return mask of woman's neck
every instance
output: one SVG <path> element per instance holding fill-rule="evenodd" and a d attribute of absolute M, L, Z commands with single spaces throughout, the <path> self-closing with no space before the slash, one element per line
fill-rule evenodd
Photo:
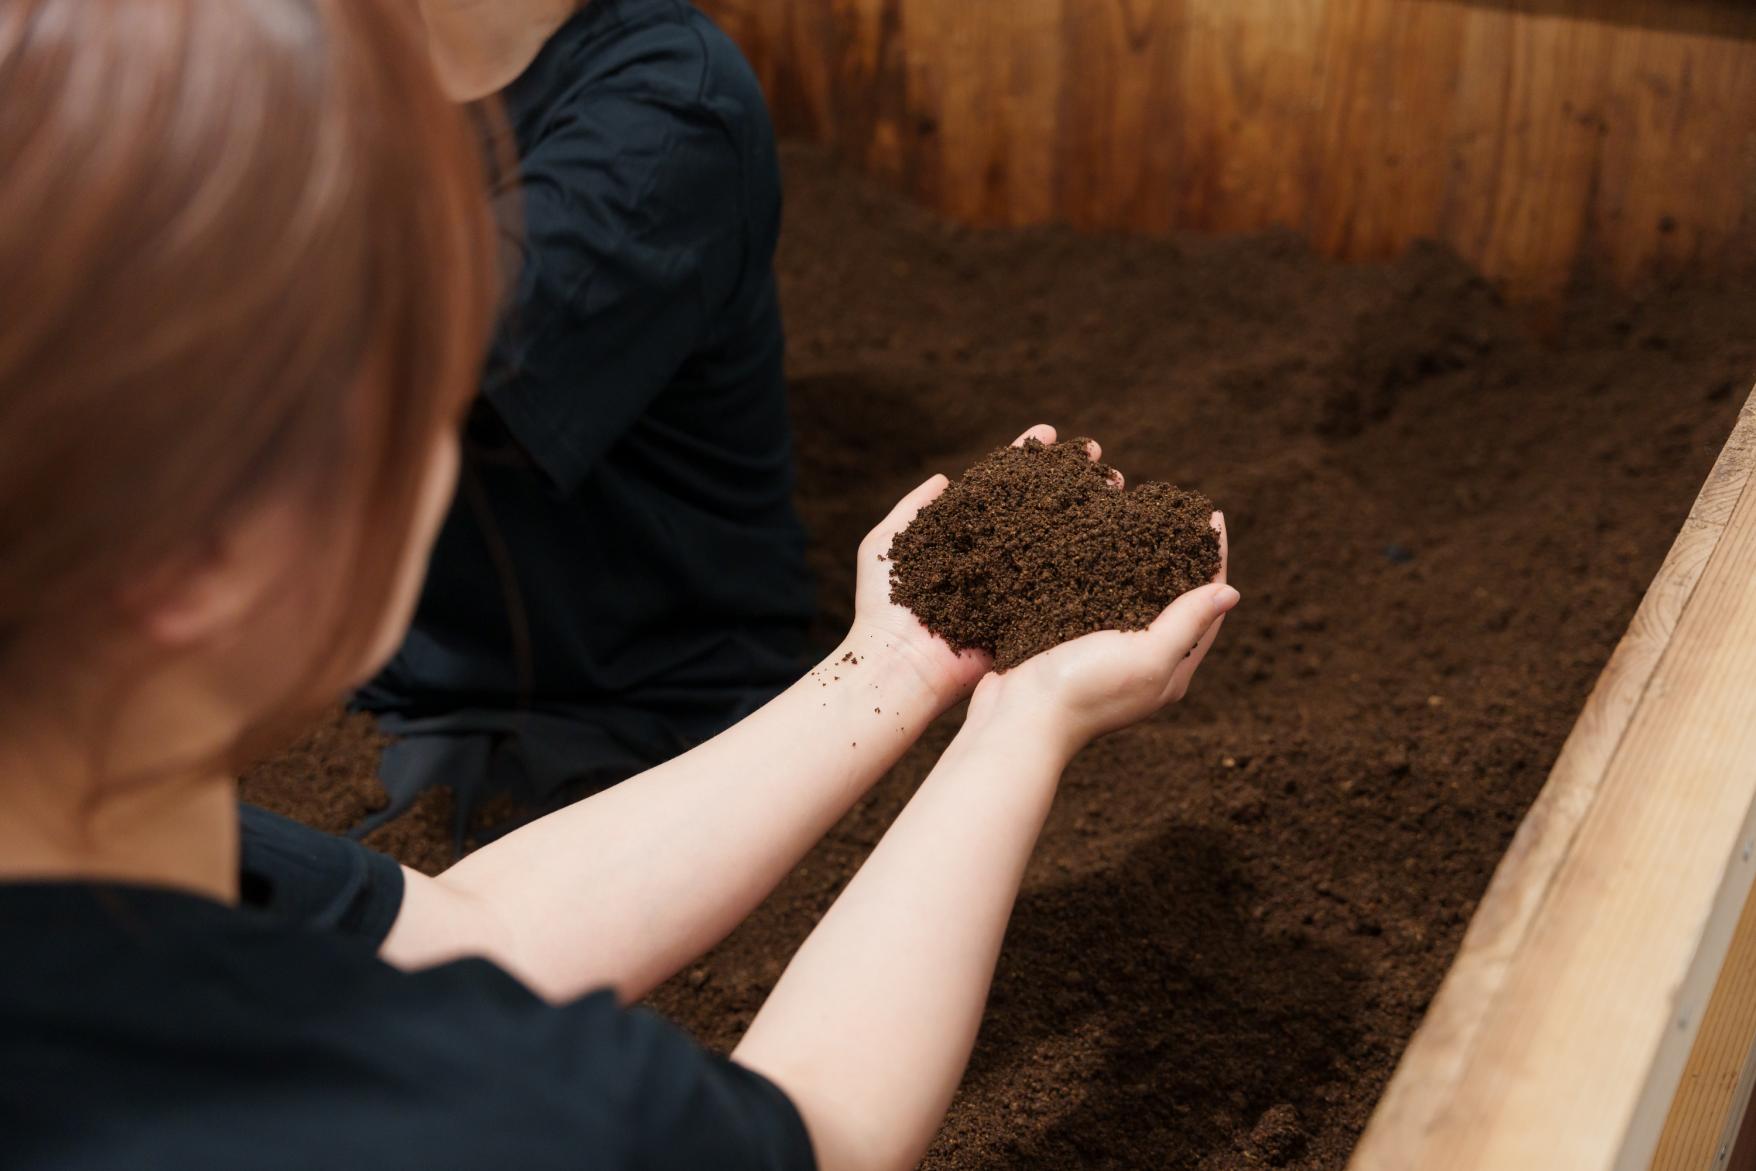
<path fill-rule="evenodd" d="M 504 89 L 526 70 L 551 36 L 581 7 L 581 0 L 420 0 L 428 30 L 431 53 L 442 84 L 454 101 L 476 101 Z"/>
<path fill-rule="evenodd" d="M 234 904 L 239 896 L 239 835 L 235 781 L 224 774 L 157 778 L 132 784 L 89 785 L 81 777 L 89 772 L 89 753 L 0 742 L 0 881 L 36 880 L 105 881 L 171 887 Z"/>

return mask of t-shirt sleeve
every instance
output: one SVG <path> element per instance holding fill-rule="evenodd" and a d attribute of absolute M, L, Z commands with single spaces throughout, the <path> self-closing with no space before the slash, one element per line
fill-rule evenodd
<path fill-rule="evenodd" d="M 575 103 L 566 126 L 546 134 L 520 162 L 520 185 L 505 197 L 513 202 L 503 216 L 519 271 L 483 384 L 486 397 L 533 460 L 562 492 L 577 487 L 604 453 L 629 430 L 699 347 L 739 286 L 746 257 L 743 161 L 731 135 L 709 110 L 638 92 L 593 93 Z"/>
<path fill-rule="evenodd" d="M 400 866 L 391 858 L 348 839 L 325 833 L 246 803 L 240 806 L 240 848 L 241 892 L 244 904 L 304 927 L 358 938 L 377 948 L 387 936 L 402 904 L 404 881 Z"/>
<path fill-rule="evenodd" d="M 494 1118 L 496 1134 L 520 1136 L 502 1144 L 500 1165 L 527 1167 L 589 1167 L 607 1171 L 671 1171 L 696 1167 L 718 1171 L 812 1171 L 817 1162 L 800 1112 L 781 1089 L 761 1075 L 698 1045 L 683 1031 L 646 1010 L 622 1008 L 608 990 L 560 1006 L 543 1003 L 504 971 L 483 960 L 464 960 L 408 977 L 422 991 L 405 997 L 404 1007 L 447 1038 L 437 1051 L 468 1051 L 469 1113 L 456 1116 L 457 1125 L 473 1132 L 481 1129 L 479 1119 Z M 442 1085 L 448 1075 L 442 1064 L 427 1063 L 428 1076 Z"/>
<path fill-rule="evenodd" d="M 816 1164 L 802 1117 L 784 1091 L 763 1076 L 724 1057 L 704 1050 L 678 1029 L 643 1010 L 616 1010 L 614 1049 L 621 1054 L 629 1075 L 642 1156 L 635 1165 L 656 1169 L 710 1167 L 734 1171 L 810 1171 Z"/>

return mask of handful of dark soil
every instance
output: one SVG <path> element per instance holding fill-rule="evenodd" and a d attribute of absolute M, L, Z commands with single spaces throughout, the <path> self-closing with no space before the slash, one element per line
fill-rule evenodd
<path fill-rule="evenodd" d="M 1219 567 L 1218 538 L 1210 523 L 1212 504 L 1204 495 L 1157 482 L 1119 491 L 1111 480 L 1111 469 L 1088 458 L 1085 439 L 1047 445 L 1036 440 L 992 452 L 970 468 L 897 535 L 891 547 L 891 598 L 955 648 L 991 651 L 997 669 L 1005 670 L 1059 643 L 1097 630 L 1143 630 L 1178 595 L 1211 580 Z"/>

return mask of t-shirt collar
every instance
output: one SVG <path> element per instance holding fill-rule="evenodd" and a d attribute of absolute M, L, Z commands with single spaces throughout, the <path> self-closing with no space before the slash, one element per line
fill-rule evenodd
<path fill-rule="evenodd" d="M 504 108 L 515 132 L 522 140 L 535 129 L 534 122 L 577 80 L 576 59 L 582 49 L 612 29 L 625 23 L 624 0 L 586 0 L 579 10 L 551 35 L 529 65 L 502 93 Z"/>

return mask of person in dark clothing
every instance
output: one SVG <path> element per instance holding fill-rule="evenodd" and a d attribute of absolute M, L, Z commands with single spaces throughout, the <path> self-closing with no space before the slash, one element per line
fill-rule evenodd
<path fill-rule="evenodd" d="M 0 12 L 0 523 L 0 1165 L 8 1171 L 427 1171 L 514 1167 L 524 1171 L 903 1171 L 924 1154 L 967 1064 L 1006 923 L 1064 767 L 1084 743 L 1180 698 L 1238 594 L 1217 582 L 1183 595 L 1144 632 L 1090 634 L 996 675 L 981 655 L 955 653 L 889 600 L 884 558 L 893 536 L 947 485 L 938 475 L 905 497 L 859 546 L 852 625 L 820 664 L 857 682 L 800 681 L 705 744 L 490 843 L 436 877 L 409 871 L 365 847 L 239 807 L 234 769 L 267 739 L 376 674 L 404 637 L 460 465 L 458 426 L 475 397 L 501 275 L 477 136 L 437 84 L 408 0 L 12 0 Z M 795 955 L 728 1057 L 631 1004 L 724 940 L 938 716 L 968 698 L 967 715 L 941 759 Z"/>
<path fill-rule="evenodd" d="M 801 527 L 792 508 L 792 455 L 782 366 L 783 332 L 772 263 L 782 204 L 774 139 L 760 89 L 737 49 L 701 13 L 679 0 L 503 0 L 500 4 L 424 0 L 436 60 L 455 98 L 474 99 L 498 90 L 514 137 L 518 174 L 498 198 L 517 276 L 469 426 L 461 491 L 440 534 L 412 629 L 398 656 L 354 701 L 396 737 L 381 766 L 392 801 L 371 828 L 438 783 L 458 789 L 458 833 L 485 797 L 505 792 L 527 809 L 553 806 L 634 774 L 716 734 L 799 676 L 812 604 Z"/>

